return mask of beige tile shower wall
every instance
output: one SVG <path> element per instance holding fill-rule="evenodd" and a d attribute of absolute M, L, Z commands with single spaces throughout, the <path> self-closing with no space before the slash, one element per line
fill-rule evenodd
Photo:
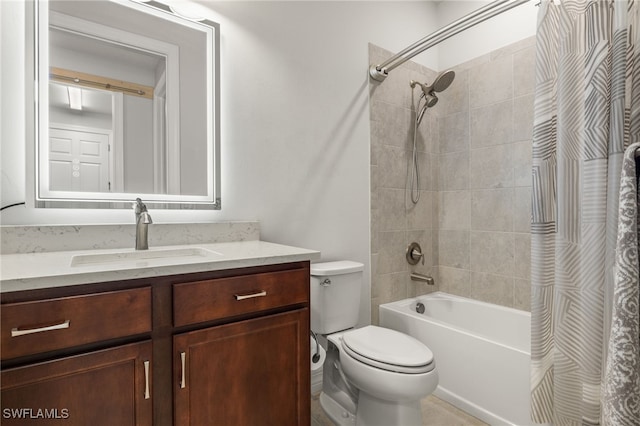
<path fill-rule="evenodd" d="M 530 310 L 530 213 L 535 39 L 531 37 L 458 66 L 453 84 L 440 95 L 438 104 L 429 110 L 419 128 L 418 148 L 420 155 L 421 198 L 417 206 L 413 206 L 405 189 L 410 163 L 416 105 L 420 91 L 409 87 L 409 80 L 432 82 L 438 73 L 412 62 L 395 69 L 383 83 L 370 82 L 371 144 L 371 207 L 372 323 L 378 324 L 378 304 L 439 290 L 463 296 L 526 310 Z M 409 266 L 405 259 L 405 249 L 411 241 L 419 241 L 426 255 L 425 265 Z M 381 63 L 394 53 L 369 45 L 370 63 Z M 437 284 L 431 287 L 414 282 L 408 278 L 412 271 L 434 276 Z"/>
<path fill-rule="evenodd" d="M 412 89 L 409 84 L 411 80 L 431 82 L 437 74 L 433 71 L 411 62 L 407 62 L 392 72 L 384 83 L 370 82 L 371 146 L 371 235 L 372 271 L 371 300 L 372 324 L 378 324 L 378 305 L 437 290 L 437 286 L 429 286 L 409 280 L 410 272 L 416 272 L 433 276 L 437 275 L 437 233 L 434 228 L 437 223 L 437 211 L 438 121 L 432 108 L 427 112 L 419 128 L 417 143 L 421 192 L 418 204 L 414 206 L 405 188 L 412 153 L 415 112 L 415 108 L 420 92 L 419 88 Z M 419 242 L 425 254 L 425 263 L 412 266 L 407 263 L 405 256 L 406 248 L 411 241 Z M 369 53 L 371 63 L 381 63 L 393 54 L 370 44 Z"/>
<path fill-rule="evenodd" d="M 440 95 L 439 142 L 439 178 L 438 195 L 439 205 L 437 230 L 439 287 L 443 291 L 489 302 L 526 310 L 530 310 L 530 210 L 535 40 L 529 38 L 455 67 L 456 79 L 449 89 Z"/>

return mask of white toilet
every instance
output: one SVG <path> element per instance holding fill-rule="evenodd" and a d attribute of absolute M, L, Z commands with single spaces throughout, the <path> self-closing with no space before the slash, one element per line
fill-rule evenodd
<path fill-rule="evenodd" d="M 327 415 L 336 425 L 379 426 L 401 425 L 410 426 L 422 424 L 420 400 L 434 391 L 438 383 L 438 376 L 432 352 L 423 343 L 412 337 L 394 330 L 373 326 L 353 329 L 358 320 L 363 264 L 347 261 L 311 264 L 311 329 L 317 334 L 327 338 L 327 353 L 323 368 L 323 380 L 320 404 Z"/>

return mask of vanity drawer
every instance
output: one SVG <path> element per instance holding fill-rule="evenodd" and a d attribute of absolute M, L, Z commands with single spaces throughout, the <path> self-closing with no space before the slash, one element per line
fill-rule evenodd
<path fill-rule="evenodd" d="M 0 326 L 1 348 L 0 352 L 2 360 L 111 339 L 151 332 L 151 287 L 134 289 L 16 303 L 3 304 L 0 308 L 1 322 Z"/>
<path fill-rule="evenodd" d="M 186 283 L 173 284 L 173 304 L 174 326 L 181 326 L 271 309 L 284 306 L 309 303 L 309 269 L 300 269 L 256 274 Z"/>

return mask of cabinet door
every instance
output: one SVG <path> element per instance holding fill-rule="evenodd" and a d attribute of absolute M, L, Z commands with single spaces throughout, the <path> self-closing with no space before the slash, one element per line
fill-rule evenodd
<path fill-rule="evenodd" d="M 2 425 L 23 425 L 62 424 L 70 426 L 152 425 L 151 375 L 150 368 L 151 364 L 152 344 L 147 341 L 36 364 L 23 367 L 8 369 L 1 372 L 1 385 Z"/>
<path fill-rule="evenodd" d="M 309 312 L 306 308 L 281 314 L 277 314 L 187 333 L 174 336 L 174 365 L 176 373 L 175 402 L 175 425 L 277 425 L 310 425 L 310 397 Z"/>

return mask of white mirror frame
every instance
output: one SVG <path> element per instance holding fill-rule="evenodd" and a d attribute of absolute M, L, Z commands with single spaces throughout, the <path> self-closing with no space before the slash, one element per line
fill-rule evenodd
<path fill-rule="evenodd" d="M 139 196 L 147 206 L 157 209 L 221 209 L 220 186 L 220 135 L 219 120 L 220 116 L 219 85 L 219 24 L 209 21 L 194 21 L 175 15 L 168 6 L 153 0 L 148 4 L 132 0 L 109 0 L 128 7 L 205 32 L 209 49 L 207 56 L 207 116 L 207 156 L 209 160 L 207 170 L 207 195 L 195 195 L 75 192 L 67 191 L 50 191 L 45 185 L 49 179 L 41 179 L 41 162 L 47 160 L 47 155 L 41 156 L 47 145 L 41 141 L 48 141 L 49 121 L 49 108 L 48 95 L 49 73 L 48 50 L 49 17 L 48 2 L 44 0 L 27 1 L 27 47 L 32 46 L 32 51 L 27 54 L 27 76 L 27 169 L 27 200 L 33 200 L 33 207 L 42 208 L 130 208 L 132 201 Z M 179 122 L 168 128 L 174 135 L 178 135 Z M 117 36 L 109 38 L 118 42 Z M 174 65 L 169 65 L 177 72 Z M 33 87 L 28 83 L 33 80 Z M 93 32 L 88 35 L 99 35 Z M 28 103 L 31 98 L 34 102 Z"/>

